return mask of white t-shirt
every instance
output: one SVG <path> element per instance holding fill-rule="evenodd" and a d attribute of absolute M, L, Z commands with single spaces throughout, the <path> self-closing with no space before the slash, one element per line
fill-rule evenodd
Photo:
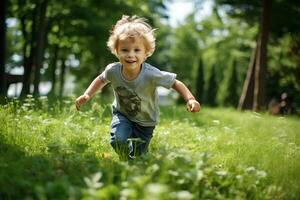
<path fill-rule="evenodd" d="M 122 72 L 122 66 L 119 62 L 108 65 L 104 71 L 100 74 L 99 78 L 106 83 L 111 83 L 113 88 L 114 92 L 115 99 L 113 103 L 113 109 L 115 109 L 124 115 L 130 120 L 137 123 L 142 126 L 154 126 L 158 123 L 159 119 L 159 113 L 158 96 L 156 88 L 160 86 L 170 89 L 176 78 L 176 74 L 160 70 L 147 63 L 143 63 L 142 66 L 141 71 L 137 77 L 133 80 L 128 81 L 123 77 Z"/>

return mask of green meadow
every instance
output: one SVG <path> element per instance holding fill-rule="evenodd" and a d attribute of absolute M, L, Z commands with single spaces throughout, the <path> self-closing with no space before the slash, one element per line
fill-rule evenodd
<path fill-rule="evenodd" d="M 216 109 L 203 107 L 200 113 L 194 114 L 186 112 L 184 106 L 174 107 L 162 107 L 161 112 L 161 123 L 156 127 L 150 147 L 150 152 L 146 156 L 130 161 L 120 161 L 117 155 L 109 145 L 110 108 L 108 104 L 99 105 L 94 99 L 86 105 L 80 113 L 76 111 L 72 101 L 66 100 L 62 103 L 50 104 L 45 97 L 38 100 L 28 97 L 23 104 L 16 100 L 0 106 L 0 199 L 150 199 L 277 199 L 300 199 L 300 119 L 296 117 L 283 117 L 251 112 L 238 112 L 232 109 Z"/>

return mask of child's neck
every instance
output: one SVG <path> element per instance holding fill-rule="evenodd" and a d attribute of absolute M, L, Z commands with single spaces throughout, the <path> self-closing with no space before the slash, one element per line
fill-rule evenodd
<path fill-rule="evenodd" d="M 122 67 L 122 74 L 125 79 L 130 81 L 135 79 L 139 74 L 142 68 L 142 66 L 138 67 L 140 68 L 132 69 L 124 69 L 126 68 Z"/>

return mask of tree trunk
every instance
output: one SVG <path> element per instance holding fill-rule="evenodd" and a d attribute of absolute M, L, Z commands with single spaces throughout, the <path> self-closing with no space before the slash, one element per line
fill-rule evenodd
<path fill-rule="evenodd" d="M 55 86 L 56 84 L 56 73 L 57 65 L 57 61 L 59 50 L 59 46 L 60 45 L 56 44 L 55 43 L 53 53 L 53 57 L 51 61 L 50 68 L 52 68 L 51 73 L 52 84 L 51 91 L 49 93 L 50 96 L 55 96 L 56 94 Z"/>
<path fill-rule="evenodd" d="M 6 96 L 7 92 L 6 88 L 5 73 L 5 69 L 6 43 L 6 16 L 7 2 L 6 0 L 2 0 L 0 4 L 0 97 L 2 97 Z"/>
<path fill-rule="evenodd" d="M 45 46 L 47 35 L 47 25 L 48 21 L 46 18 L 46 14 L 48 2 L 48 0 L 43 0 L 45 1 L 42 1 L 38 18 L 38 26 L 37 30 L 40 30 L 37 32 L 37 36 L 36 55 L 36 59 L 35 63 L 36 63 L 35 67 L 34 78 L 34 95 L 37 96 L 39 95 L 40 72 L 40 70 L 42 67 L 44 58 L 44 54 Z"/>
<path fill-rule="evenodd" d="M 208 87 L 205 94 L 205 101 L 207 104 L 208 105 L 213 107 L 217 105 L 216 102 L 217 88 L 218 90 L 217 85 L 216 69 L 215 65 L 212 65 L 211 72 L 208 83 Z"/>
<path fill-rule="evenodd" d="M 196 96 L 197 100 L 202 101 L 204 101 L 203 94 L 204 96 L 204 72 L 203 74 L 204 69 L 203 65 L 202 56 L 199 60 L 197 73 L 196 86 Z"/>
<path fill-rule="evenodd" d="M 62 98 L 63 94 L 65 79 L 65 74 L 66 70 L 65 59 L 60 60 L 62 61 L 61 67 L 60 82 L 60 86 L 59 97 Z"/>
<path fill-rule="evenodd" d="M 21 30 L 24 41 L 23 48 L 22 47 L 23 59 L 23 64 L 24 72 L 22 81 L 23 87 L 22 87 L 21 96 L 25 96 L 29 92 L 30 83 L 27 82 L 30 80 L 30 77 L 28 77 L 28 71 L 27 71 L 29 68 L 29 56 L 27 52 L 27 50 L 30 46 L 30 39 L 28 35 L 28 33 L 26 29 L 26 17 L 24 13 L 20 16 L 21 28 Z M 25 6 L 25 2 L 21 0 L 18 0 L 18 6 L 21 8 Z M 26 92 L 24 91 L 24 94 L 22 94 L 22 90 L 26 90 Z M 28 89 L 28 92 L 27 91 Z"/>
<path fill-rule="evenodd" d="M 30 53 L 27 62 L 25 56 L 23 59 L 26 64 L 24 67 L 24 72 L 23 85 L 21 93 L 21 96 L 25 96 L 30 93 L 30 88 L 32 76 L 32 69 L 33 69 L 35 64 L 34 60 L 35 56 L 36 36 L 36 31 L 37 33 L 36 26 L 36 18 L 37 14 L 38 6 L 36 6 L 33 11 L 32 14 L 31 36 L 30 45 Z M 23 36 L 25 42 L 28 38 L 24 35 Z"/>
<path fill-rule="evenodd" d="M 261 19 L 259 32 L 257 40 L 257 44 L 255 49 L 252 54 L 250 63 L 248 69 L 247 76 L 245 80 L 241 96 L 239 101 L 238 110 L 247 109 L 251 109 L 255 111 L 262 109 L 266 104 L 266 72 L 267 66 L 266 68 L 267 58 L 267 44 L 269 28 L 269 23 L 271 14 L 271 10 L 272 0 L 263 0 L 263 10 Z"/>
<path fill-rule="evenodd" d="M 266 105 L 266 89 L 267 61 L 267 44 L 269 29 L 269 25 L 270 21 L 272 4 L 272 0 L 264 0 L 263 3 L 263 10 L 260 28 L 261 29 L 259 37 L 258 49 L 258 53 L 256 59 L 255 78 L 254 91 L 254 95 L 253 110 L 257 111 L 265 107 Z"/>
<path fill-rule="evenodd" d="M 244 83 L 238 106 L 238 110 L 248 109 L 252 109 L 253 102 L 254 80 L 254 75 L 255 63 L 257 52 L 257 46 L 256 46 L 252 53 L 252 54 L 248 68 L 248 71 Z"/>
<path fill-rule="evenodd" d="M 238 102 L 238 98 L 239 98 L 237 91 L 238 81 L 237 69 L 237 63 L 235 59 L 232 62 L 231 66 L 231 70 L 229 76 L 229 81 L 227 87 L 227 94 L 225 94 L 224 103 L 224 105 L 235 106 L 237 106 Z"/>
<path fill-rule="evenodd" d="M 10 84 L 22 82 L 23 78 L 23 75 L 16 75 L 5 73 L 6 81 L 8 87 Z"/>

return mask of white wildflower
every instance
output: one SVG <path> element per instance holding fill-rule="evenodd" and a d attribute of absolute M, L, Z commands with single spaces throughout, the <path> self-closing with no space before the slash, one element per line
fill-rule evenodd
<path fill-rule="evenodd" d="M 251 166 L 251 167 L 246 168 L 246 172 L 248 173 L 252 173 L 256 171 L 255 167 Z"/>
<path fill-rule="evenodd" d="M 171 197 L 175 199 L 185 200 L 189 200 L 194 198 L 193 194 L 188 191 L 184 191 L 186 190 L 182 191 L 176 192 L 171 193 Z"/>
<path fill-rule="evenodd" d="M 220 121 L 218 120 L 214 120 L 212 121 L 215 125 L 219 125 L 220 123 Z"/>
<path fill-rule="evenodd" d="M 198 170 L 197 173 L 197 175 L 196 180 L 199 181 L 203 179 L 204 175 L 204 174 L 202 170 Z"/>
<path fill-rule="evenodd" d="M 227 174 L 227 172 L 225 171 L 218 171 L 215 173 L 219 176 L 226 176 Z"/>
<path fill-rule="evenodd" d="M 261 178 L 265 178 L 267 175 L 267 173 L 265 171 L 261 170 L 262 171 L 257 171 L 257 175 Z"/>

